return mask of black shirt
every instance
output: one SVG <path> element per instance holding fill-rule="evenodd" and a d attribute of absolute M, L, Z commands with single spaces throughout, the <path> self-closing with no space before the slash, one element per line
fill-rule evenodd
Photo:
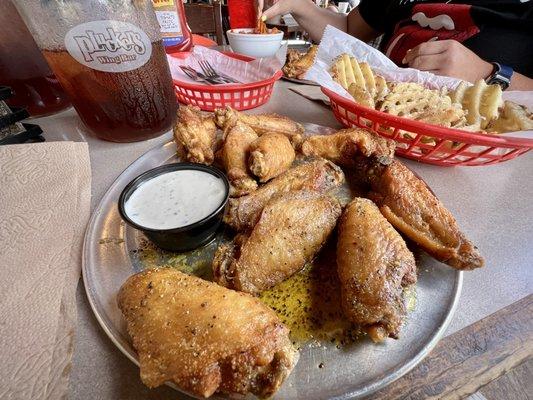
<path fill-rule="evenodd" d="M 362 17 L 372 28 L 385 34 L 381 49 L 394 61 L 400 65 L 406 51 L 425 41 L 439 39 L 453 39 L 461 42 L 484 60 L 511 66 L 514 70 L 533 78 L 533 1 L 525 0 L 481 0 L 459 1 L 411 0 L 361 0 L 359 10 Z"/>

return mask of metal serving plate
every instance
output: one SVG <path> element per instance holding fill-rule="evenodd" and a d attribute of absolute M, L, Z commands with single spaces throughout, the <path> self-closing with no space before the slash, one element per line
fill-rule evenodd
<path fill-rule="evenodd" d="M 409 313 L 399 340 L 388 339 L 384 344 L 375 345 L 367 337 L 340 349 L 328 342 L 317 346 L 306 345 L 300 351 L 300 359 L 294 370 L 273 399 L 343 399 L 364 397 L 385 386 L 408 372 L 428 354 L 443 334 L 450 321 L 457 304 L 462 284 L 462 273 L 424 256 L 418 259 L 418 278 L 415 309 Z M 127 333 L 125 323 L 117 306 L 116 295 L 120 287 L 129 276 L 141 270 L 143 266 L 136 251 L 144 239 L 141 234 L 123 223 L 118 212 L 117 203 L 120 193 L 127 183 L 144 171 L 168 163 L 177 161 L 174 143 L 170 142 L 150 150 L 130 165 L 110 187 L 93 214 L 86 233 L 83 253 L 83 277 L 88 298 L 97 319 L 106 333 L 121 351 L 138 366 L 138 360 Z M 307 131 L 326 133 L 329 128 L 306 124 Z M 197 264 L 196 255 L 192 253 L 186 258 Z M 216 246 L 216 242 L 209 246 L 212 252 Z"/>

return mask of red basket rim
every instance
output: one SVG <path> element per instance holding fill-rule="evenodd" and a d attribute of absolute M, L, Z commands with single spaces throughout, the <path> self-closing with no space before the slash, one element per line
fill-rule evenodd
<path fill-rule="evenodd" d="M 401 117 L 389 114 L 361 105 L 338 94 L 325 87 L 321 86 L 322 92 L 331 99 L 343 106 L 349 111 L 355 110 L 364 113 L 366 118 L 370 119 L 374 118 L 380 120 L 377 122 L 385 121 L 396 128 L 419 133 L 429 136 L 434 136 L 443 139 L 447 139 L 470 144 L 503 147 L 520 147 L 533 148 L 533 139 L 513 137 L 511 136 L 501 136 L 494 134 L 484 134 L 443 127 Z"/>
<path fill-rule="evenodd" d="M 216 85 L 212 86 L 206 85 L 201 85 L 173 79 L 174 84 L 183 88 L 188 89 L 207 92 L 233 92 L 253 89 L 271 84 L 280 79 L 283 74 L 281 70 L 278 70 L 269 78 L 259 81 L 245 84 L 225 85 Z M 236 53 L 223 51 L 221 53 L 233 58 L 248 62 L 254 60 L 254 58 L 244 55 Z M 191 52 L 184 52 L 179 55 L 185 55 Z M 170 55 L 177 58 L 181 58 L 174 55 Z"/>

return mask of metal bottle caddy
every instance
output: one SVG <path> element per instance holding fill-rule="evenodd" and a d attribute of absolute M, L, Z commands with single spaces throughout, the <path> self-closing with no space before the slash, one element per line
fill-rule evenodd
<path fill-rule="evenodd" d="M 42 135 L 42 129 L 37 125 L 18 122 L 30 116 L 27 110 L 23 108 L 11 108 L 3 101 L 14 95 L 10 87 L 0 86 L 0 145 L 9 144 L 20 144 L 28 141 L 39 142 L 46 141 Z"/>

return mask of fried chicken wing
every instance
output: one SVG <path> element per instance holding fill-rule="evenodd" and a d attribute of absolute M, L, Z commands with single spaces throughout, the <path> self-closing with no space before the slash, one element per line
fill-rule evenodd
<path fill-rule="evenodd" d="M 201 113 L 199 108 L 192 106 L 179 105 L 177 122 L 173 129 L 175 142 L 177 146 L 177 153 L 181 160 L 190 162 L 206 164 L 208 165 L 212 163 L 214 159 L 214 149 L 216 142 L 216 127 L 213 115 L 205 116 Z"/>
<path fill-rule="evenodd" d="M 247 162 L 249 154 L 250 145 L 258 138 L 257 134 L 247 125 L 238 121 L 227 134 L 224 143 L 220 152 L 220 158 L 225 169 L 231 185 L 230 195 L 233 197 L 238 197 L 252 192 L 257 189 L 257 183 L 253 177 L 249 174 L 248 169 Z"/>
<path fill-rule="evenodd" d="M 118 295 L 118 303 L 127 323 L 127 328 L 139 357 L 141 379 L 149 388 L 157 387 L 168 381 L 175 383 L 180 389 L 197 396 L 209 397 L 214 393 L 253 393 L 261 397 L 271 396 L 279 387 L 294 367 L 298 356 L 288 336 L 289 332 L 273 311 L 254 297 L 224 288 L 214 283 L 167 268 L 146 270 L 130 277 L 122 286 Z"/>
<path fill-rule="evenodd" d="M 222 285 L 241 291 L 257 294 L 281 282 L 302 269 L 307 261 L 311 260 L 320 249 L 334 228 L 341 211 L 340 203 L 331 196 L 307 190 L 295 192 L 284 193 L 268 202 L 262 212 L 259 220 L 250 234 L 241 234 L 234 243 L 218 249 L 213 262 L 213 270 L 215 281 Z"/>
<path fill-rule="evenodd" d="M 395 228 L 417 244 L 434 258 L 459 270 L 468 270 L 483 267 L 484 261 L 476 247 L 472 244 L 460 230 L 454 217 L 436 197 L 422 180 L 417 177 L 404 165 L 397 160 L 387 166 L 372 164 L 367 166 L 367 177 L 370 182 L 372 191 L 368 196 L 376 202 L 385 217 Z"/>
<path fill-rule="evenodd" d="M 224 219 L 226 223 L 236 230 L 241 231 L 253 228 L 267 202 L 274 196 L 281 193 L 297 190 L 309 189 L 321 192 L 325 192 L 341 185 L 344 181 L 344 175 L 341 169 L 333 163 L 323 159 L 319 159 L 299 165 L 290 169 L 281 175 L 273 179 L 250 194 L 236 199 L 230 199 L 228 205 L 228 209 Z"/>
<path fill-rule="evenodd" d="M 406 308 L 403 291 L 404 287 L 416 283 L 416 267 L 414 257 L 399 234 L 383 216 L 376 205 L 368 199 L 356 198 L 346 208 L 340 220 L 337 247 L 337 265 L 339 278 L 341 285 L 341 297 L 343 312 L 351 322 L 364 326 L 373 340 L 378 343 L 388 337 L 397 338 L 406 313 Z"/>
<path fill-rule="evenodd" d="M 368 157 L 376 157 L 381 163 L 386 164 L 391 163 L 394 156 L 395 145 L 393 141 L 381 137 L 367 130 L 361 129 L 343 129 L 333 134 L 327 135 L 316 135 L 308 137 L 303 143 L 301 147 L 301 152 L 307 156 L 317 156 L 325 158 L 339 165 L 346 167 L 353 167 L 355 164 L 355 156 L 360 155 Z"/>
<path fill-rule="evenodd" d="M 312 45 L 306 53 L 301 53 L 295 50 L 289 49 L 287 53 L 287 61 L 282 70 L 283 70 L 285 76 L 299 79 L 303 79 L 303 77 L 307 71 L 312 65 L 316 56 L 318 49 L 318 45 Z"/>
<path fill-rule="evenodd" d="M 249 169 L 255 176 L 259 178 L 260 182 L 266 182 L 289 169 L 295 158 L 295 152 L 290 142 L 286 136 L 278 133 L 267 133 L 254 141 L 250 146 L 249 165 Z"/>
<path fill-rule="evenodd" d="M 259 136 L 271 132 L 283 134 L 290 140 L 294 147 L 298 147 L 301 143 L 303 136 L 304 129 L 302 125 L 292 120 L 287 117 L 275 114 L 262 114 L 256 115 L 246 114 L 235 110 L 230 107 L 223 109 L 215 110 L 215 122 L 225 133 L 239 120 L 250 126 Z"/>

